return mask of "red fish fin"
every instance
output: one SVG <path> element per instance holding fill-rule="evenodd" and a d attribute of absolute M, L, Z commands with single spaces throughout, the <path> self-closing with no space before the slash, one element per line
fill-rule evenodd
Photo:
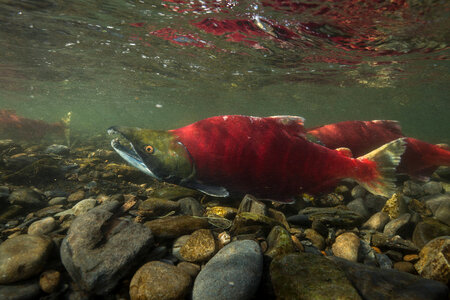
<path fill-rule="evenodd" d="M 396 169 L 406 148 L 406 143 L 404 138 L 399 138 L 384 145 L 363 156 L 362 156 L 357 159 L 366 165 L 366 168 L 361 168 L 360 175 L 355 178 L 358 182 L 361 185 L 369 191 L 374 194 L 390 197 L 395 191 L 396 187 L 395 183 L 396 179 Z"/>
<path fill-rule="evenodd" d="M 372 122 L 377 124 L 381 124 L 383 127 L 387 129 L 393 133 L 403 136 L 403 135 L 400 123 L 398 121 L 394 120 L 373 120 Z"/>
<path fill-rule="evenodd" d="M 353 153 L 352 153 L 351 149 L 345 147 L 341 147 L 336 149 L 334 149 L 340 153 L 338 154 L 340 154 L 347 157 L 351 158 L 353 157 Z"/>

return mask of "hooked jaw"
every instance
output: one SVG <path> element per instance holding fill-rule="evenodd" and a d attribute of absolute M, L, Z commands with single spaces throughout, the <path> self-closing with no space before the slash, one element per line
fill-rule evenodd
<path fill-rule="evenodd" d="M 111 145 L 114 150 L 126 161 L 131 165 L 136 168 L 148 175 L 156 179 L 160 180 L 161 179 L 157 176 L 147 167 L 142 158 L 135 149 L 132 143 L 128 141 L 128 139 L 119 131 L 114 127 L 110 127 L 107 131 L 109 135 L 117 135 L 119 136 L 111 140 Z M 129 148 L 125 146 L 120 142 L 120 138 L 124 139 L 130 144 Z"/>

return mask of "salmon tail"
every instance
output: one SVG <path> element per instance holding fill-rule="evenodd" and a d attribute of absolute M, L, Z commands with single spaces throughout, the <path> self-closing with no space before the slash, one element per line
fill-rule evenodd
<path fill-rule="evenodd" d="M 371 193 L 387 197 L 390 197 L 395 191 L 396 187 L 395 183 L 396 179 L 396 169 L 406 148 L 406 142 L 404 138 L 399 138 L 384 145 L 363 156 L 359 157 L 358 160 L 365 163 L 367 168 L 362 168 L 364 173 L 357 177 L 359 178 L 358 183 L 368 190 Z"/>

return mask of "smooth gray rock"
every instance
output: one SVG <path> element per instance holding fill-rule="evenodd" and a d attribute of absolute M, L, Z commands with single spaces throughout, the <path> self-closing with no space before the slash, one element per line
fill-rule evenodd
<path fill-rule="evenodd" d="M 356 198 L 347 204 L 347 207 L 351 210 L 357 213 L 363 217 L 365 219 L 366 219 L 370 216 L 370 212 L 368 210 L 365 206 L 364 200 L 361 198 Z"/>
<path fill-rule="evenodd" d="M 347 277 L 365 300 L 382 300 L 386 299 L 411 300 L 434 300 L 447 299 L 449 291 L 446 285 L 437 281 L 427 279 L 407 273 L 394 270 L 389 270 L 372 267 L 331 256 L 327 257 L 338 264 L 340 268 L 344 271 Z"/>
<path fill-rule="evenodd" d="M 429 208 L 432 212 L 436 219 L 450 226 L 450 195 L 446 194 L 438 194 L 425 199 L 427 208 Z"/>
<path fill-rule="evenodd" d="M 223 299 L 232 299 L 239 300 L 250 299 L 254 294 L 258 288 L 262 273 L 263 261 L 262 253 L 259 244 L 252 240 L 242 240 L 233 242 L 227 245 L 218 252 L 205 266 L 197 276 L 194 283 L 192 299 L 195 300 L 214 299 L 218 300 Z"/>
<path fill-rule="evenodd" d="M 438 194 L 442 192 L 443 188 L 442 184 L 439 182 L 433 181 L 429 181 L 422 186 L 424 193 L 430 195 Z"/>
<path fill-rule="evenodd" d="M 44 152 L 48 154 L 65 155 L 69 154 L 70 152 L 70 150 L 68 146 L 56 144 L 52 144 L 46 148 Z"/>
<path fill-rule="evenodd" d="M 410 237 L 414 228 L 414 224 L 410 221 L 412 216 L 408 213 L 404 213 L 397 218 L 392 220 L 385 225 L 384 230 L 383 232 L 386 237 L 390 238 L 396 235 L 400 235 L 401 237 L 406 238 Z"/>
<path fill-rule="evenodd" d="M 151 231 L 144 226 L 125 219 L 119 219 L 113 218 L 113 211 L 119 207 L 119 202 L 112 201 L 103 204 L 77 217 L 73 222 L 61 245 L 60 253 L 63 264 L 72 278 L 82 290 L 96 294 L 105 294 L 112 290 L 120 279 L 127 275 L 128 271 L 135 265 L 152 244 L 153 238 Z"/>
<path fill-rule="evenodd" d="M 0 244 L 0 284 L 7 284 L 16 282 L 27 279 L 38 274 L 42 271 L 50 254 L 53 244 L 50 238 L 42 236 L 35 236 L 24 234 L 22 234 L 7 240 Z"/>
<path fill-rule="evenodd" d="M 42 201 L 42 195 L 35 191 L 29 188 L 19 188 L 10 194 L 8 199 L 11 204 L 19 205 L 27 209 L 32 208 L 40 208 L 46 205 L 46 203 Z"/>
<path fill-rule="evenodd" d="M 382 232 L 386 224 L 390 221 L 390 217 L 389 216 L 386 212 L 380 211 L 371 216 L 362 226 L 362 229 L 371 229 L 377 231 Z"/>
<path fill-rule="evenodd" d="M 179 209 L 181 214 L 185 215 L 194 216 L 203 216 L 204 210 L 202 206 L 199 201 L 198 201 L 194 198 L 190 197 L 186 197 L 177 201 L 179 205 Z"/>

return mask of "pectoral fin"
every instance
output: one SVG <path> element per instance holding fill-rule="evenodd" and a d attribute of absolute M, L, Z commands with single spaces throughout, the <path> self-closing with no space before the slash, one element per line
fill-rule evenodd
<path fill-rule="evenodd" d="M 196 181 L 190 181 L 183 183 L 184 184 L 182 185 L 188 188 L 195 189 L 206 194 L 210 196 L 219 197 L 228 197 L 229 193 L 226 188 L 219 186 L 214 186 L 206 185 L 200 182 Z"/>

